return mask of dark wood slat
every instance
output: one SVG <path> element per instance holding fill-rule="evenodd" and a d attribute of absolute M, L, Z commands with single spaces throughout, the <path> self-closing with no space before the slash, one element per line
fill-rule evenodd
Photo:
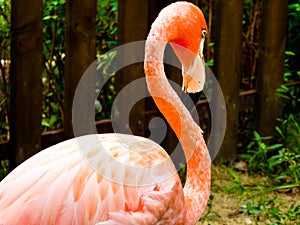
<path fill-rule="evenodd" d="M 282 84 L 284 71 L 286 38 L 287 38 L 286 31 L 287 24 L 288 0 L 263 0 L 262 18 L 262 22 L 259 52 L 260 52 L 258 64 L 258 83 L 256 116 L 257 128 L 262 136 L 273 136 L 277 134 L 274 128 L 277 123 L 277 118 L 281 117 L 282 113 L 282 99 L 276 95 L 276 90 Z"/>
<path fill-rule="evenodd" d="M 236 140 L 238 120 L 238 106 L 241 70 L 242 44 L 242 25 L 243 1 L 237 0 L 221 0 L 216 2 L 216 37 L 215 72 L 223 93 L 225 100 L 227 115 L 226 131 L 222 146 L 217 157 L 223 160 L 230 160 L 236 158 Z M 213 113 L 216 113 L 216 119 L 221 118 L 217 115 L 224 115 L 224 109 L 219 108 L 217 109 L 213 109 Z M 221 96 L 214 96 L 216 105 L 220 105 Z M 214 121 L 216 125 L 221 124 L 221 121 Z M 217 139 L 219 139 L 218 134 L 215 134 Z"/>
<path fill-rule="evenodd" d="M 66 53 L 65 76 L 64 99 L 64 127 L 65 137 L 69 138 L 73 137 L 72 114 L 72 105 L 75 91 L 79 82 L 87 68 L 93 63 L 96 57 L 96 14 L 97 8 L 95 0 L 88 0 L 80 1 L 68 0 L 66 6 Z M 93 87 L 89 87 L 90 92 L 82 93 L 87 95 L 86 102 L 82 102 L 82 108 L 87 107 L 91 104 L 93 105 L 95 100 L 93 98 L 94 94 L 93 91 Z M 85 130 L 85 126 L 87 126 L 91 118 L 85 118 L 82 111 L 82 129 Z M 92 95 L 89 99 L 88 95 Z M 89 108 L 85 109 L 89 111 Z"/>
<path fill-rule="evenodd" d="M 149 1 L 131 0 L 119 1 L 118 28 L 118 44 L 121 45 L 137 41 L 145 40 L 148 32 L 148 27 Z M 145 108 L 145 99 L 142 99 L 138 102 L 133 102 L 136 96 L 146 96 L 147 90 L 146 83 L 144 83 L 127 90 L 125 94 L 119 95 L 120 103 L 117 108 L 115 113 L 114 124 L 116 126 L 117 132 L 126 133 L 132 133 L 137 135 L 144 136 L 143 126 L 145 122 L 144 114 Z M 116 80 L 116 88 L 118 92 L 120 91 L 130 83 L 136 79 L 144 77 L 143 63 L 138 59 L 139 63 L 134 63 L 130 65 L 126 65 L 117 73 Z M 139 54 L 136 52 L 123 52 L 125 53 L 118 52 L 117 56 L 120 64 L 125 61 L 130 62 L 134 62 Z M 135 105 L 130 112 L 130 117 L 124 113 L 130 105 Z M 140 45 L 140 52 L 143 52 L 144 47 Z M 132 130 L 128 129 L 129 125 Z"/>
<path fill-rule="evenodd" d="M 42 49 L 42 0 L 32 0 L 29 6 L 27 1 L 22 1 L 12 0 L 11 5 L 12 5 L 11 44 L 11 103 L 10 126 L 11 133 L 10 152 L 11 166 L 15 167 L 27 158 L 41 150 L 41 121 L 42 99 L 42 90 L 41 75 L 43 70 Z"/>

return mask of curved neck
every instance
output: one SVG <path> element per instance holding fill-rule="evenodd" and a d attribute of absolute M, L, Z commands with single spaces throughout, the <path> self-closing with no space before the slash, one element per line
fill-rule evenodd
<path fill-rule="evenodd" d="M 167 43 L 159 41 L 153 41 L 148 39 L 146 45 L 144 70 L 145 70 L 147 84 L 149 91 L 157 106 L 160 111 L 164 116 L 180 141 L 184 150 L 185 156 L 188 160 L 192 156 L 195 149 L 195 144 L 196 139 L 200 134 L 202 137 L 200 127 L 195 123 L 190 114 L 180 99 L 177 94 L 170 85 L 168 80 L 165 75 L 163 63 L 163 56 L 165 47 Z"/>
<path fill-rule="evenodd" d="M 195 224 L 201 215 L 206 205 L 209 196 L 210 184 L 210 157 L 199 126 L 195 123 L 190 114 L 176 93 L 171 87 L 165 75 L 163 64 L 163 58 L 166 42 L 156 41 L 150 32 L 146 43 L 145 54 L 145 61 L 144 66 L 148 88 L 159 110 L 164 116 L 176 134 L 183 148 L 187 162 L 187 177 L 184 189 L 185 199 L 186 217 L 187 219 L 185 224 Z"/>

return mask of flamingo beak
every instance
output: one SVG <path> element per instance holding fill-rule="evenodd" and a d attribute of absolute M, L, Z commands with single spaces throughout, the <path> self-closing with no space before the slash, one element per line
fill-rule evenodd
<path fill-rule="evenodd" d="M 199 53 L 193 60 L 188 67 L 182 66 L 182 71 L 183 81 L 182 90 L 189 93 L 194 93 L 199 92 L 203 89 L 205 81 L 205 62 L 203 53 L 204 45 L 205 40 L 206 30 L 203 30 L 202 34 L 202 38 L 200 42 L 200 46 Z"/>
<path fill-rule="evenodd" d="M 183 79 L 182 90 L 189 93 L 194 93 L 199 92 L 203 89 L 205 81 L 205 63 L 203 54 L 200 51 L 200 54 L 196 56 L 192 62 L 186 69 L 184 65 L 182 67 L 182 73 Z"/>

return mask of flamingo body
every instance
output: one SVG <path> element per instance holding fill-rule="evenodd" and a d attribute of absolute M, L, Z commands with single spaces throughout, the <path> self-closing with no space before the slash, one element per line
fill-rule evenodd
<path fill-rule="evenodd" d="M 144 70 L 146 75 L 148 88 L 158 108 L 163 114 L 181 142 L 187 161 L 187 175 L 185 187 L 183 189 L 176 170 L 169 156 L 159 145 L 150 140 L 132 135 L 118 134 L 100 134 L 88 135 L 72 139 L 58 144 L 42 151 L 24 162 L 8 175 L 0 184 L 0 225 L 87 225 L 143 224 L 147 225 L 156 224 L 178 224 L 193 225 L 198 221 L 206 206 L 209 195 L 210 185 L 210 157 L 200 128 L 193 120 L 190 114 L 168 82 L 164 72 L 163 64 L 164 48 L 169 41 L 183 66 L 183 90 L 193 92 L 200 91 L 203 85 L 204 65 L 200 43 L 204 41 L 203 31 L 207 29 L 204 17 L 200 9 L 190 3 L 184 2 L 176 2 L 163 9 L 152 25 L 151 29 L 146 42 Z"/>
<path fill-rule="evenodd" d="M 150 180 L 148 176 L 161 176 L 165 171 L 173 173 L 167 174 L 169 178 L 164 183 L 139 186 L 131 186 L 113 182 L 100 175 L 88 165 L 83 158 L 82 151 L 86 150 L 90 160 L 96 159 L 99 166 L 109 167 L 108 171 L 116 174 L 106 176 L 118 180 L 120 178 L 128 179 L 127 171 L 119 171 L 117 166 L 112 165 L 115 158 L 125 164 L 134 167 L 138 170 L 140 166 L 152 168 L 153 164 L 158 164 L 169 158 L 167 153 L 157 144 L 145 138 L 121 134 L 101 134 L 97 135 L 89 135 L 63 142 L 46 149 L 35 155 L 23 163 L 13 171 L 1 182 L 0 195 L 0 224 L 10 225 L 67 224 L 129 224 L 157 224 L 174 224 L 160 218 L 164 215 L 169 214 L 168 218 L 176 219 L 178 215 L 183 214 L 183 194 L 181 184 L 171 160 L 167 163 L 170 167 L 159 171 L 150 171 L 146 174 L 135 173 L 135 178 L 142 180 Z M 103 161 L 101 155 L 106 150 L 112 158 L 111 162 Z M 177 209 L 168 210 L 166 207 L 176 202 Z M 81 141 L 86 144 L 82 150 L 78 144 Z"/>

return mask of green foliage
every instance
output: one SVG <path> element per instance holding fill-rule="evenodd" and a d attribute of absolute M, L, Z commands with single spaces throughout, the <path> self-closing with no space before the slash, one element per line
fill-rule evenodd
<path fill-rule="evenodd" d="M 277 90 L 276 94 L 283 99 L 283 118 L 285 118 L 290 117 L 288 116 L 292 114 L 294 115 L 298 114 L 300 105 L 300 91 L 299 87 L 291 86 L 289 87 L 285 85 L 281 85 Z"/>
<path fill-rule="evenodd" d="M 186 165 L 182 163 L 179 163 L 180 169 L 178 172 L 178 174 L 181 180 L 182 185 L 184 186 L 184 185 L 186 181 Z"/>
<path fill-rule="evenodd" d="M 232 216 L 240 214 L 252 224 L 262 224 L 262 221 L 269 225 L 274 224 L 299 224 L 300 202 L 296 199 L 289 202 L 284 201 L 285 198 L 283 193 L 291 193 L 297 195 L 297 190 L 300 186 L 300 183 L 286 184 L 277 184 L 269 180 L 269 182 L 262 177 L 261 182 L 259 178 L 252 178 L 257 175 L 251 171 L 250 176 L 243 172 L 243 179 L 240 178 L 242 173 L 235 171 L 231 167 L 225 168 L 224 169 L 228 171 L 229 178 L 223 179 L 222 186 L 217 186 L 219 191 L 221 191 L 229 197 L 227 194 L 231 193 L 233 197 L 239 197 L 237 204 L 237 210 L 232 212 Z M 277 196 L 280 190 L 282 192 L 281 196 Z M 203 220 L 209 220 L 206 216 Z M 215 204 L 213 201 L 211 204 Z"/>
<path fill-rule="evenodd" d="M 283 145 L 281 144 L 276 144 L 268 146 L 264 141 L 269 140 L 272 138 L 270 137 L 261 137 L 258 132 L 254 131 L 254 137 L 253 141 L 250 142 L 247 148 L 247 154 L 241 154 L 240 157 L 247 160 L 249 169 L 250 170 L 254 172 L 261 172 L 266 173 L 270 177 L 274 170 L 274 163 L 270 158 L 274 151 L 278 150 Z"/>
<path fill-rule="evenodd" d="M 232 184 L 233 184 L 233 185 L 225 189 L 225 192 L 230 192 L 234 190 L 236 191 L 237 190 L 241 191 L 243 193 L 245 192 L 246 188 L 241 181 L 236 173 L 235 173 L 233 169 L 229 168 L 228 167 L 228 171 L 230 175 L 231 175 L 233 179 L 228 183 Z"/>
<path fill-rule="evenodd" d="M 97 81 L 95 85 L 96 85 L 95 89 L 98 95 L 98 97 L 95 103 L 96 115 L 96 120 L 100 120 L 104 118 L 110 118 L 111 114 L 111 109 L 113 102 L 113 100 L 116 94 L 115 85 L 115 73 L 110 72 L 115 70 L 113 68 L 114 64 L 114 60 L 116 55 L 116 51 L 110 51 L 105 54 L 98 56 L 98 64 L 97 69 L 100 76 L 99 75 L 98 83 Z M 98 86 L 100 86 L 100 82 L 102 82 L 103 78 L 107 79 L 109 76 L 110 78 L 106 84 L 101 88 Z"/>
<path fill-rule="evenodd" d="M 10 97 L 9 74 L 9 69 L 10 61 L 9 63 L 10 55 L 10 2 L 7 0 L 3 0 L 0 4 L 0 28 L 1 26 L 0 33 L 0 75 L 1 73 L 0 80 L 0 140 L 8 140 L 9 130 L 8 113 L 9 109 Z"/>
<path fill-rule="evenodd" d="M 9 74 L 9 69 L 10 61 L 9 63 L 10 55 L 10 13 L 11 9 L 9 0 L 2 0 L 0 3 L 0 61 L 0 117 L 0 140 L 8 140 L 9 130 L 9 125 L 8 116 L 10 97 Z"/>
<path fill-rule="evenodd" d="M 281 125 L 280 127 L 276 127 L 277 132 L 280 134 L 280 139 L 287 148 L 291 149 L 291 151 L 299 155 L 300 151 L 300 114 L 296 115 L 291 114 L 285 119 L 279 120 L 281 121 Z"/>
<path fill-rule="evenodd" d="M 210 59 L 210 60 L 206 62 L 206 65 L 210 67 L 213 67 L 214 65 L 214 59 Z"/>
<path fill-rule="evenodd" d="M 282 143 L 278 143 L 270 145 L 266 143 L 267 139 L 269 141 L 273 138 L 269 137 L 262 137 L 256 132 L 254 132 L 254 139 L 248 144 L 247 154 L 241 154 L 240 157 L 247 161 L 249 170 L 253 173 L 259 173 L 266 174 L 274 184 L 279 185 L 287 183 L 294 183 L 300 185 L 299 181 L 300 173 L 300 153 L 289 148 Z"/>
<path fill-rule="evenodd" d="M 281 85 L 276 94 L 284 100 L 283 115 L 283 119 L 279 119 L 282 125 L 275 127 L 275 128 L 279 135 L 279 138 L 275 139 L 271 137 L 261 137 L 258 132 L 254 131 L 253 133 L 254 139 L 247 145 L 247 153 L 239 155 L 241 158 L 246 160 L 250 171 L 262 173 L 267 175 L 271 179 L 274 184 L 278 185 L 286 183 L 294 183 L 299 185 L 300 169 L 300 116 L 299 109 L 300 105 L 299 94 L 299 88 L 292 86 Z M 284 76 L 285 81 L 288 82 L 291 76 L 292 72 L 286 69 Z M 294 53 L 287 51 L 286 56 L 294 56 Z M 289 68 L 288 60 L 286 60 L 286 68 Z"/>
<path fill-rule="evenodd" d="M 97 19 L 96 35 L 97 45 L 97 52 L 98 56 L 105 53 L 116 46 L 117 42 L 117 26 L 118 12 L 117 14 L 118 6 L 118 1 L 116 0 L 98 0 L 97 3 L 98 14 Z"/>
<path fill-rule="evenodd" d="M 3 160 L 1 161 L 0 162 L 0 181 L 8 174 L 9 170 L 9 161 L 7 160 Z"/>
<path fill-rule="evenodd" d="M 98 97 L 95 103 L 96 115 L 96 120 L 100 120 L 106 118 L 110 118 L 111 114 L 111 109 L 116 92 L 115 85 L 115 74 L 111 74 L 113 64 L 116 54 L 114 51 L 108 51 L 117 46 L 117 37 L 118 1 L 116 0 L 98 0 L 97 5 L 98 10 L 97 23 L 96 34 L 97 46 L 98 68 L 99 74 L 105 77 L 112 76 L 106 84 L 99 91 L 97 88 L 99 85 L 97 81 L 96 85 L 96 89 Z M 101 78 L 98 79 L 101 80 Z"/>
<path fill-rule="evenodd" d="M 10 35 L 10 10 L 11 12 L 10 1 L 8 0 L 4 0 L 0 1 L 0 28 L 1 26 L 0 33 L 0 50 L 1 48 L 0 55 L 1 59 L 9 59 L 9 45 L 10 39 L 9 41 Z"/>
<path fill-rule="evenodd" d="M 293 75 L 292 75 L 294 79 L 299 79 L 300 63 L 299 65 L 300 49 L 300 44 L 299 46 L 300 41 L 300 37 L 299 33 L 300 27 L 300 0 L 289 0 L 288 11 L 288 44 L 287 48 L 293 51 L 294 55 L 288 56 L 290 68 L 289 66 L 289 68 Z"/>
<path fill-rule="evenodd" d="M 300 71 L 295 70 L 295 67 L 294 67 L 289 64 L 293 63 L 293 61 L 296 56 L 296 54 L 292 51 L 286 51 L 285 54 L 286 58 L 285 59 L 285 65 L 284 78 L 284 82 L 291 82 L 295 80 L 299 80 L 300 76 Z"/>
<path fill-rule="evenodd" d="M 203 215 L 199 221 L 208 221 L 213 220 L 217 218 L 220 218 L 220 214 L 219 216 L 218 214 L 211 211 L 212 209 L 213 204 L 214 196 L 212 193 L 209 197 L 207 205 L 207 211 L 205 215 Z"/>
<path fill-rule="evenodd" d="M 63 103 L 64 73 L 64 65 L 65 49 L 64 44 L 65 22 L 65 7 L 66 3 L 65 0 L 56 0 L 48 1 L 44 0 L 43 17 L 43 21 L 44 25 L 43 30 L 43 56 L 45 68 L 44 72 L 42 76 L 43 90 L 42 97 L 43 95 L 43 102 L 42 125 L 44 131 L 56 129 L 62 127 Z"/>
<path fill-rule="evenodd" d="M 42 75 L 43 90 L 42 94 L 43 98 L 42 129 L 44 131 L 56 129 L 62 127 L 63 119 L 63 100 L 64 78 L 65 48 L 65 25 L 66 19 L 65 12 L 66 0 L 51 0 L 49 1 L 43 0 L 43 47 L 44 71 Z M 10 60 L 10 0 L 0 0 L 0 54 L 0 69 L 1 74 L 0 81 L 0 122 L 1 120 L 0 138 L 7 138 L 9 126 L 8 116 L 9 96 L 9 76 L 8 72 L 9 64 L 4 65 L 4 60 Z M 117 36 L 118 0 L 97 0 L 97 7 L 98 11 L 96 21 L 96 33 L 97 55 L 99 56 L 117 45 Z M 108 85 L 105 86 L 103 92 L 101 92 L 98 100 L 102 102 L 103 111 L 97 113 L 97 119 L 109 118 L 109 113 L 102 112 L 110 112 L 112 101 L 115 94 L 114 79 L 111 79 Z M 107 60 L 102 60 L 102 62 L 107 62 Z"/>
<path fill-rule="evenodd" d="M 254 218 L 259 218 L 257 219 L 258 221 L 260 217 L 268 218 L 267 219 L 271 221 L 268 225 L 272 225 L 283 224 L 289 225 L 296 224 L 300 215 L 300 202 L 296 202 L 289 204 L 291 205 L 286 205 L 287 203 L 280 201 L 278 201 L 276 197 L 269 199 L 265 199 L 265 197 L 261 197 L 263 198 L 255 199 L 250 200 L 252 201 L 247 201 L 245 204 L 240 207 L 240 210 L 244 211 L 246 217 L 247 216 L 254 216 Z M 284 208 L 284 210 L 282 206 L 286 206 Z"/>
<path fill-rule="evenodd" d="M 66 0 L 56 0 L 54 1 L 44 1 L 44 48 L 45 70 L 42 81 L 44 85 L 43 94 L 44 99 L 43 104 L 43 109 L 42 122 L 43 130 L 52 130 L 62 127 L 63 113 L 64 64 L 65 58 L 64 38 L 65 30 L 65 10 Z M 113 54 L 108 55 L 104 53 L 116 46 L 117 40 L 117 14 L 118 4 L 117 0 L 97 0 L 97 7 L 98 11 L 96 21 L 96 40 L 98 60 L 100 62 L 98 68 L 102 74 L 107 75 L 107 68 L 110 66 L 114 56 Z M 98 120 L 109 117 L 113 98 L 115 94 L 114 78 L 112 78 L 99 94 L 98 99 L 95 104 L 96 108 L 96 119 Z"/>

